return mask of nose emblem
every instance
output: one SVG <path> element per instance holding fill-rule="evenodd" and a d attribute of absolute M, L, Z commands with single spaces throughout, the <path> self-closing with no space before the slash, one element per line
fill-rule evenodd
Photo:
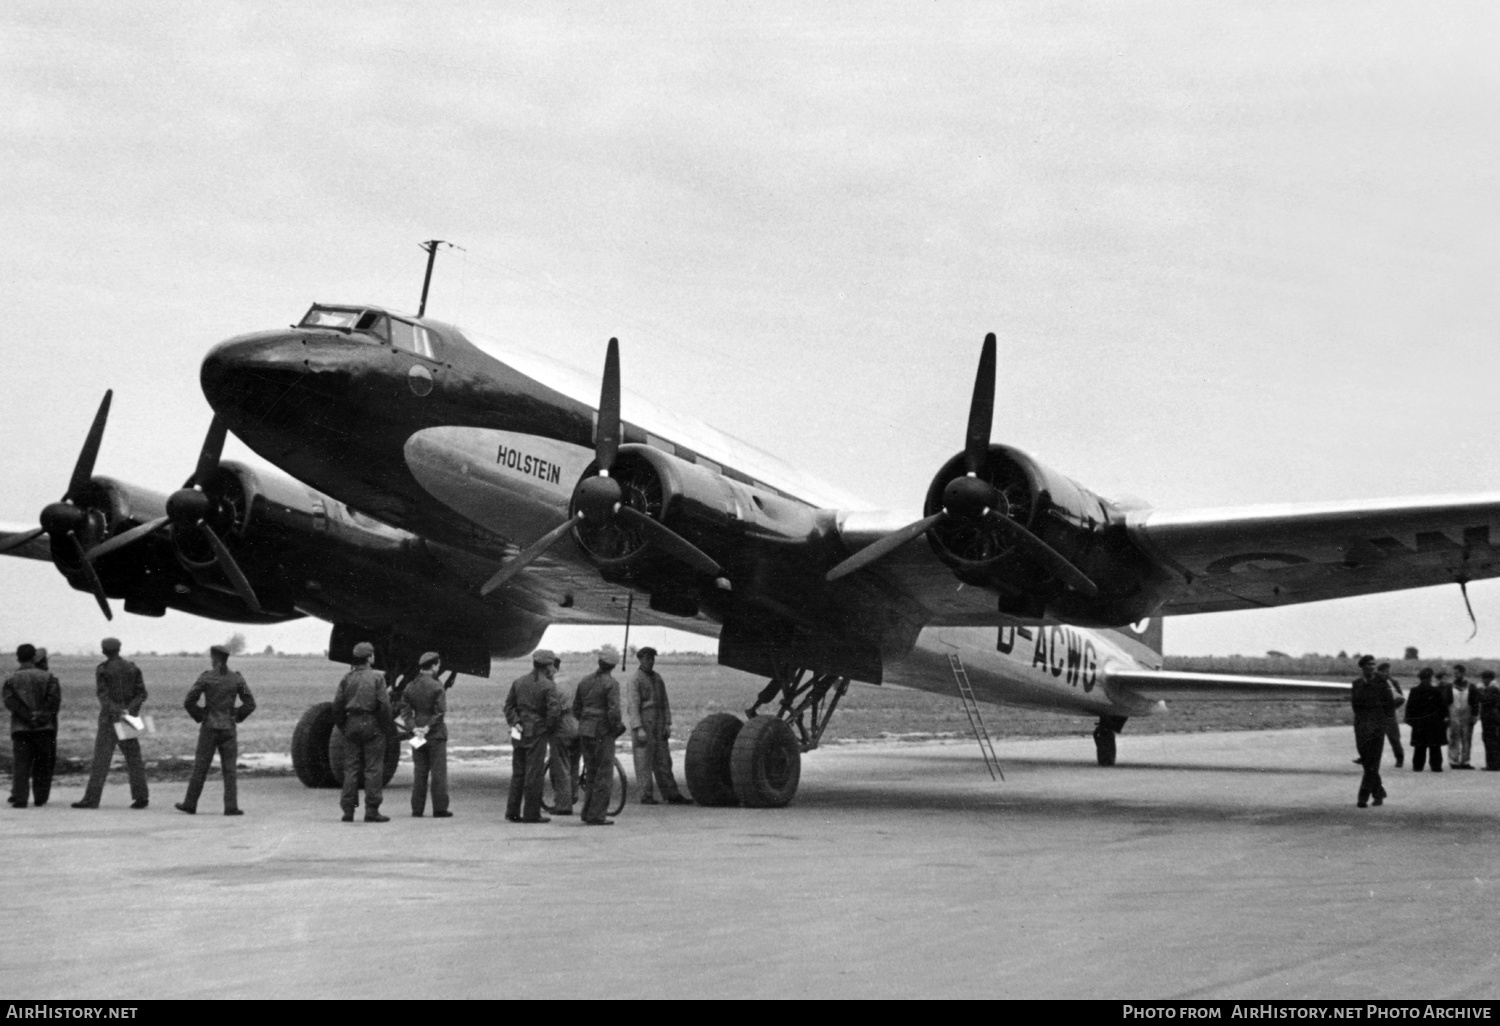
<path fill-rule="evenodd" d="M 408 384 L 412 392 L 419 397 L 427 396 L 433 390 L 434 384 L 432 373 L 424 366 L 420 365 L 413 365 L 408 372 Z"/>

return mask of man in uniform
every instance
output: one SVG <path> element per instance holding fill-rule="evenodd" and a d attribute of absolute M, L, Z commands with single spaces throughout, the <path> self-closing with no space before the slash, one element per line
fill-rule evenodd
<path fill-rule="evenodd" d="M 450 818 L 446 757 L 446 693 L 438 677 L 441 671 L 440 653 L 426 652 L 419 659 L 420 673 L 403 691 L 397 707 L 398 715 L 411 717 L 411 725 L 425 741 L 412 747 L 413 775 L 411 806 L 413 818 L 424 816 L 430 780 L 434 818 Z"/>
<path fill-rule="evenodd" d="M 533 670 L 512 682 L 504 706 L 505 716 L 510 727 L 513 755 L 512 771 L 505 818 L 512 822 L 539 823 L 550 822 L 550 818 L 541 814 L 541 803 L 548 756 L 548 741 L 558 725 L 561 711 L 552 683 L 555 667 L 555 656 L 550 650 L 538 649 L 533 655 Z"/>
<path fill-rule="evenodd" d="M 1478 690 L 1466 679 L 1466 666 L 1457 663 L 1454 667 L 1454 681 L 1450 684 L 1445 684 L 1443 688 L 1449 711 L 1448 743 L 1450 768 L 1474 770 L 1470 761 L 1473 729 L 1478 713 Z"/>
<path fill-rule="evenodd" d="M 576 685 L 567 681 L 560 675 L 561 659 L 555 657 L 553 683 L 561 711 L 557 728 L 550 742 L 549 772 L 555 797 L 555 814 L 569 816 L 573 814 L 572 805 L 577 800 L 578 780 L 581 755 L 577 719 L 573 712 Z"/>
<path fill-rule="evenodd" d="M 219 756 L 224 786 L 224 816 L 238 816 L 243 814 L 237 803 L 237 725 L 254 713 L 256 703 L 242 676 L 228 668 L 229 650 L 220 644 L 210 647 L 211 669 L 202 673 L 190 689 L 184 701 L 185 710 L 200 726 L 194 765 L 184 800 L 174 806 L 181 812 L 194 814 L 215 753 Z"/>
<path fill-rule="evenodd" d="M 610 673 L 620 658 L 613 646 L 606 645 L 600 649 L 597 657 L 598 669 L 578 682 L 573 703 L 573 712 L 577 719 L 585 774 L 588 780 L 581 820 L 587 825 L 612 825 L 613 821 L 606 818 L 612 788 L 615 739 L 624 732 L 618 683 Z"/>
<path fill-rule="evenodd" d="M 31 795 L 39 808 L 48 802 L 55 763 L 57 722 L 61 699 L 60 687 L 56 678 L 45 669 L 36 665 L 38 651 L 31 644 L 20 644 L 15 652 L 19 668 L 3 683 L 3 701 L 11 716 L 11 732 L 14 759 L 12 792 L 9 801 L 15 808 L 25 808 Z"/>
<path fill-rule="evenodd" d="M 365 789 L 365 822 L 386 823 L 390 819 L 379 812 L 383 794 L 386 732 L 395 732 L 392 709 L 384 675 L 373 669 L 374 648 L 369 642 L 361 642 L 354 646 L 352 670 L 340 681 L 333 703 L 334 721 L 345 737 L 345 768 L 341 804 L 344 822 L 353 822 L 362 776 Z"/>
<path fill-rule="evenodd" d="M 1404 706 L 1406 699 L 1402 688 L 1391 674 L 1391 663 L 1383 661 L 1376 666 L 1376 676 L 1384 681 L 1392 691 L 1393 707 L 1387 721 L 1386 736 L 1390 743 L 1395 767 L 1399 769 L 1404 766 L 1404 753 L 1400 738 L 1399 722 L 1396 712 Z"/>
<path fill-rule="evenodd" d="M 101 649 L 106 658 L 96 669 L 96 691 L 101 708 L 90 776 L 82 800 L 73 803 L 73 808 L 93 809 L 98 807 L 116 744 L 125 755 L 132 798 L 131 809 L 145 809 L 148 805 L 149 795 L 139 740 L 134 737 L 122 738 L 116 729 L 125 715 L 138 716 L 147 695 L 140 670 L 133 663 L 119 656 L 121 641 L 110 636 L 101 642 Z"/>
<path fill-rule="evenodd" d="M 1485 771 L 1500 771 L 1500 685 L 1496 684 L 1496 674 L 1490 670 L 1486 670 L 1481 673 L 1482 685 L 1479 689 L 1479 715 L 1481 727 L 1481 736 L 1485 750 Z"/>
<path fill-rule="evenodd" d="M 653 789 L 653 778 L 667 804 L 691 804 L 691 800 L 681 794 L 674 777 L 668 741 L 671 731 L 670 706 L 662 677 L 654 671 L 655 649 L 648 646 L 637 650 L 638 668 L 625 687 L 624 716 L 632 734 L 634 761 L 638 785 L 641 790 L 640 803 L 647 805 L 659 804 Z"/>
<path fill-rule="evenodd" d="M 1354 731 L 1363 771 L 1357 798 L 1357 806 L 1364 809 L 1372 798 L 1376 806 L 1383 804 L 1386 794 L 1379 772 L 1387 722 L 1394 709 L 1393 697 L 1388 683 L 1376 673 L 1374 657 L 1365 654 L 1359 661 L 1361 677 L 1352 682 L 1351 700 L 1354 716 Z"/>
<path fill-rule="evenodd" d="M 1433 772 L 1442 772 L 1442 747 L 1446 740 L 1447 713 L 1442 694 L 1433 683 L 1433 670 L 1425 666 L 1419 673 L 1419 682 L 1408 695 L 1405 710 L 1406 721 L 1410 727 L 1413 769 L 1416 773 L 1422 771 L 1430 756 Z"/>

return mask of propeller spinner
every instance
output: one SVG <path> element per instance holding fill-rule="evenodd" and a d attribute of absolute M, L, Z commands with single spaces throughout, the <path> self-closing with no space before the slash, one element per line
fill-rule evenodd
<path fill-rule="evenodd" d="M 1006 535 L 1011 543 L 1072 589 L 1091 597 L 1097 594 L 1097 586 L 1071 562 L 1010 516 L 1010 504 L 1002 492 L 979 476 L 986 467 L 992 426 L 996 375 L 996 336 L 989 332 L 983 343 L 968 419 L 964 452 L 964 475 L 950 480 L 943 490 L 942 508 L 936 513 L 885 535 L 836 565 L 825 575 L 828 582 L 836 581 L 876 562 L 946 520 L 992 527 Z"/>
<path fill-rule="evenodd" d="M 550 531 L 520 553 L 481 587 L 480 594 L 487 595 L 501 586 L 539 557 L 582 521 L 612 522 L 638 530 L 668 555 L 701 573 L 717 576 L 723 572 L 714 560 L 659 521 L 626 503 L 623 488 L 610 474 L 618 455 L 621 441 L 619 347 L 617 338 L 611 338 L 608 344 L 600 400 L 595 443 L 597 473 L 582 479 L 575 490 L 572 514 L 567 521 Z"/>
<path fill-rule="evenodd" d="M 215 500 L 205 491 L 205 485 L 218 468 L 227 435 L 227 427 L 216 413 L 201 448 L 195 470 L 182 487 L 168 498 L 165 516 L 148 521 L 107 540 L 85 553 L 86 564 L 149 535 L 170 523 L 174 532 L 197 530 L 212 549 L 215 561 L 241 599 L 255 613 L 262 613 L 262 608 L 251 585 L 227 547 L 207 521 L 215 509 Z"/>

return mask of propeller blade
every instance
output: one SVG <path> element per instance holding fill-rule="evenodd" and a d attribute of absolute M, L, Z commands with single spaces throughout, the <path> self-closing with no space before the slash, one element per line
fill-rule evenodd
<path fill-rule="evenodd" d="M 227 434 L 227 426 L 220 416 L 215 413 L 201 449 L 194 473 L 183 488 L 196 486 L 201 488 L 219 465 Z"/>
<path fill-rule="evenodd" d="M 621 441 L 620 410 L 620 374 L 618 344 L 617 338 L 611 338 L 608 344 L 596 431 L 596 457 L 600 470 L 607 473 L 612 467 Z"/>
<path fill-rule="evenodd" d="M 84 558 L 90 562 L 126 546 L 158 529 L 169 522 L 169 517 L 163 516 L 139 525 L 109 539 L 87 551 Z"/>
<path fill-rule="evenodd" d="M 942 511 L 883 536 L 835 566 L 824 577 L 829 582 L 836 581 L 882 558 L 913 539 L 921 535 L 947 515 Z"/>
<path fill-rule="evenodd" d="M 65 500 L 78 502 L 86 491 L 92 479 L 95 462 L 101 445 L 107 419 L 112 400 L 112 390 L 107 390 L 102 400 L 72 473 L 67 491 L 64 496 Z"/>
<path fill-rule="evenodd" d="M 717 577 L 722 574 L 722 569 L 715 561 L 689 542 L 658 521 L 630 506 L 622 506 L 616 514 L 624 522 L 642 530 L 669 555 L 701 573 Z"/>
<path fill-rule="evenodd" d="M 994 516 L 993 519 L 1003 523 L 1018 545 L 1027 550 L 1029 555 L 1055 576 L 1061 579 L 1071 588 L 1089 597 L 1096 597 L 1099 588 L 1091 580 L 1059 553 L 1016 521 L 1004 516 Z"/>
<path fill-rule="evenodd" d="M 969 474 L 977 475 L 984 469 L 992 428 L 996 373 L 996 336 L 989 332 L 984 340 L 971 403 L 965 443 L 965 469 Z"/>
<path fill-rule="evenodd" d="M 550 531 L 520 553 L 480 587 L 480 593 L 483 597 L 494 591 L 534 561 L 566 534 L 573 525 L 583 517 L 576 515 Z"/>
<path fill-rule="evenodd" d="M 69 537 L 78 556 L 82 571 L 99 606 L 107 619 L 112 620 L 112 611 L 100 580 L 92 565 L 88 560 L 82 543 L 75 534 L 69 533 Z"/>
<path fill-rule="evenodd" d="M 12 537 L 0 543 L 0 554 L 23 547 L 33 540 L 45 533 L 45 529 L 39 527 Z"/>
<path fill-rule="evenodd" d="M 258 599 L 248 580 L 238 566 L 229 550 L 208 524 L 203 523 L 198 526 L 214 550 L 217 564 L 229 579 L 238 595 L 252 611 L 258 614 L 263 612 Z"/>

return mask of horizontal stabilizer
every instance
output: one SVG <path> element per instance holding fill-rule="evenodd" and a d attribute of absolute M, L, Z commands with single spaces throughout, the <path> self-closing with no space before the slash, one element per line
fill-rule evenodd
<path fill-rule="evenodd" d="M 1351 687 L 1350 683 L 1242 675 L 1215 674 L 1179 671 L 1157 671 L 1138 669 L 1106 670 L 1105 679 L 1108 684 L 1127 688 L 1144 696 L 1155 697 L 1171 694 L 1181 696 L 1187 694 L 1202 698 L 1215 697 L 1330 699 L 1348 699 Z"/>

